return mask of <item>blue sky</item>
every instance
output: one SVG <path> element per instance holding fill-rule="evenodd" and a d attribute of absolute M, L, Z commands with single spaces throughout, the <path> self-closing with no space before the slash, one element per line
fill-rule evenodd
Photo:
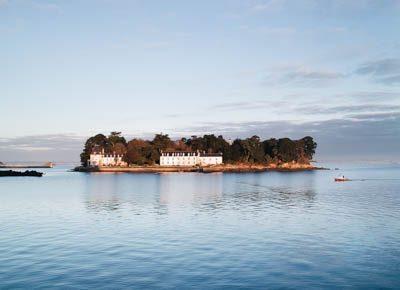
<path fill-rule="evenodd" d="M 209 133 L 223 134 L 232 138 L 257 134 L 264 138 L 288 136 L 294 138 L 311 135 L 317 139 L 319 157 L 351 156 L 363 159 L 398 160 L 400 144 L 400 0 L 318 1 L 314 0 L 294 1 L 285 0 L 167 1 L 121 1 L 117 0 L 77 1 L 0 0 L 0 96 L 2 125 L 0 129 L 0 160 L 77 160 L 84 138 L 97 133 L 118 130 L 129 136 L 149 136 L 160 131 L 175 136 Z"/>

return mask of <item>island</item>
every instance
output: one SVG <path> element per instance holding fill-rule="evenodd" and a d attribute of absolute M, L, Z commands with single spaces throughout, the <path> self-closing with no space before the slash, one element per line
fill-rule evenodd
<path fill-rule="evenodd" d="M 166 134 L 156 134 L 152 140 L 147 140 L 136 138 L 128 141 L 118 132 L 111 132 L 108 136 L 98 134 L 87 139 L 80 157 L 82 166 L 75 167 L 74 171 L 87 172 L 122 172 L 143 173 L 150 172 L 154 173 L 171 172 L 202 172 L 206 173 L 217 172 L 253 172 L 273 170 L 278 171 L 293 171 L 323 169 L 312 165 L 312 161 L 317 145 L 313 138 L 309 136 L 296 140 L 285 138 L 276 139 L 272 138 L 264 140 L 257 136 L 252 136 L 245 139 L 226 140 L 223 136 L 211 134 L 173 140 Z"/>

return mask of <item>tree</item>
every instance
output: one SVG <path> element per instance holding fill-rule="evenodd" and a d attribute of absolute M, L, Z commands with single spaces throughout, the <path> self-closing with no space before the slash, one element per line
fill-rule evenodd
<path fill-rule="evenodd" d="M 288 138 L 282 138 L 278 140 L 278 157 L 280 161 L 286 162 L 297 161 L 297 147 L 295 142 Z"/>
<path fill-rule="evenodd" d="M 175 144 L 171 140 L 168 135 L 168 134 L 163 135 L 165 134 L 159 133 L 161 134 L 156 134 L 152 141 L 150 143 L 152 147 L 152 150 L 148 149 L 149 152 L 151 152 L 151 162 L 159 162 L 160 156 L 161 151 L 170 150 L 174 150 L 175 148 Z"/>
<path fill-rule="evenodd" d="M 232 157 L 231 154 L 231 147 L 229 143 L 224 139 L 222 135 L 219 135 L 217 139 L 217 151 L 215 152 L 219 152 L 223 154 L 224 163 L 225 162 L 230 161 Z"/>
<path fill-rule="evenodd" d="M 134 164 L 141 165 L 146 164 L 146 158 L 144 153 L 144 149 L 147 145 L 148 147 L 148 142 L 144 140 L 140 139 L 134 139 L 130 141 L 129 141 L 127 145 L 127 149 L 124 160 L 129 164 Z"/>
<path fill-rule="evenodd" d="M 82 164 L 86 165 L 91 153 L 97 151 L 103 151 L 106 153 L 112 153 L 124 156 L 124 160 L 130 164 L 136 164 L 140 165 L 149 164 L 154 164 L 159 162 L 161 151 L 169 150 L 186 151 L 194 151 L 198 150 L 210 153 L 223 153 L 224 163 L 235 162 L 254 163 L 289 162 L 293 161 L 302 163 L 306 163 L 310 161 L 315 153 L 317 144 L 312 137 L 308 136 L 298 140 L 292 140 L 288 138 L 261 140 L 260 137 L 255 135 L 246 139 L 235 139 L 231 146 L 220 134 L 218 137 L 213 134 L 206 134 L 201 137 L 193 136 L 189 139 L 183 138 L 174 142 L 170 138 L 167 134 L 156 134 L 151 141 L 139 139 L 133 139 L 127 143 L 125 138 L 121 136 L 121 132 L 114 131 L 107 137 L 102 134 L 99 134 L 89 138 L 86 142 L 81 157 Z"/>
<path fill-rule="evenodd" d="M 145 164 L 153 165 L 154 164 L 159 163 L 160 156 L 160 152 L 149 143 L 151 142 L 147 142 L 145 146 L 142 149 L 143 155 L 145 158 Z"/>
<path fill-rule="evenodd" d="M 236 144 L 237 145 L 235 145 L 240 153 L 241 157 L 239 158 L 241 162 L 250 163 L 261 163 L 265 162 L 265 156 L 263 147 L 259 137 L 255 135 L 250 138 L 248 138 L 244 140 L 235 140 Z"/>
<path fill-rule="evenodd" d="M 261 163 L 265 162 L 265 155 L 263 145 L 260 141 L 260 137 L 255 135 L 250 138 L 247 139 L 249 143 L 251 151 L 249 152 L 251 152 L 250 157 L 251 155 L 251 161 L 255 163 Z"/>
<path fill-rule="evenodd" d="M 277 157 L 278 153 L 278 140 L 274 138 L 261 142 L 263 143 L 264 153 L 269 156 L 269 158 L 273 159 Z"/>
<path fill-rule="evenodd" d="M 174 149 L 174 144 L 169 137 L 168 134 L 163 135 L 165 134 L 159 133 L 161 134 L 156 134 L 154 138 L 151 143 L 157 150 L 162 151 L 160 150 Z"/>
<path fill-rule="evenodd" d="M 82 165 L 85 166 L 90 158 L 90 154 L 94 152 L 95 151 L 102 151 L 104 150 L 105 152 L 109 151 L 110 147 L 110 145 L 106 136 L 102 134 L 98 134 L 94 136 L 89 138 L 86 142 L 83 151 L 80 156 L 81 162 Z"/>
<path fill-rule="evenodd" d="M 125 138 L 121 136 L 121 132 L 120 132 L 112 131 L 108 137 L 108 139 L 109 143 L 113 145 L 118 143 L 122 143 L 122 144 L 126 145 L 127 143 Z"/>
<path fill-rule="evenodd" d="M 118 155 L 122 155 L 126 154 L 127 150 L 127 148 L 124 144 L 119 142 L 120 143 L 113 144 L 112 149 L 113 153 Z"/>
<path fill-rule="evenodd" d="M 229 143 L 224 139 L 222 135 L 221 135 L 217 137 L 213 134 L 208 134 L 210 135 L 205 135 L 202 137 L 192 136 L 192 138 L 186 140 L 186 145 L 187 145 L 194 151 L 205 151 L 211 153 L 215 153 L 222 152 L 228 149 L 229 147 Z"/>
<path fill-rule="evenodd" d="M 308 136 L 305 137 L 301 139 L 303 141 L 304 145 L 304 152 L 308 159 L 311 160 L 312 160 L 313 155 L 315 154 L 315 150 L 317 147 L 317 143 L 315 142 L 314 141 L 312 137 Z"/>
<path fill-rule="evenodd" d="M 191 148 L 186 144 L 187 140 L 186 138 L 181 138 L 181 139 L 176 141 L 174 145 L 175 150 L 180 151 L 191 151 Z"/>
<path fill-rule="evenodd" d="M 244 151 L 242 144 L 242 141 L 239 139 L 235 139 L 231 146 L 230 147 L 230 152 L 231 156 L 230 160 L 234 162 L 238 162 L 242 161 L 242 158 Z"/>

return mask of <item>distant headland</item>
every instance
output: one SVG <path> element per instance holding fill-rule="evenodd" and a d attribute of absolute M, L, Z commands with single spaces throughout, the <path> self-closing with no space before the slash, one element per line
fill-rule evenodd
<path fill-rule="evenodd" d="M 33 164 L 33 162 L 29 163 L 13 164 L 5 164 L 1 162 L 0 163 L 0 168 L 38 168 L 53 168 L 54 166 L 55 165 L 51 162 L 47 162 L 43 164 Z"/>
<path fill-rule="evenodd" d="M 80 156 L 81 160 L 81 166 L 74 169 L 78 171 L 93 172 L 143 172 L 250 172 L 271 170 L 292 171 L 320 169 L 310 164 L 318 144 L 309 136 L 296 140 L 286 138 L 261 140 L 257 135 L 244 139 L 227 140 L 220 136 L 212 134 L 172 140 L 167 134 L 156 134 L 152 140 L 147 140 L 136 138 L 128 141 L 118 132 L 111 132 L 108 136 L 98 134 L 87 139 L 83 151 Z"/>

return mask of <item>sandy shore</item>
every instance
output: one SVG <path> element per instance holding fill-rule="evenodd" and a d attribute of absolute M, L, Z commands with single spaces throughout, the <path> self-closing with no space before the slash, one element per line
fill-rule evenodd
<path fill-rule="evenodd" d="M 121 167 L 100 167 L 92 168 L 78 167 L 73 170 L 83 172 L 106 172 L 149 173 L 157 173 L 180 172 L 201 172 L 205 173 L 222 172 L 251 172 L 274 171 L 298 171 L 319 170 L 327 168 L 316 167 L 309 164 L 284 163 L 279 165 L 273 164 L 266 165 L 246 164 L 229 164 L 201 167 L 165 166 L 160 166 L 156 165 L 152 166 L 143 166 Z"/>

